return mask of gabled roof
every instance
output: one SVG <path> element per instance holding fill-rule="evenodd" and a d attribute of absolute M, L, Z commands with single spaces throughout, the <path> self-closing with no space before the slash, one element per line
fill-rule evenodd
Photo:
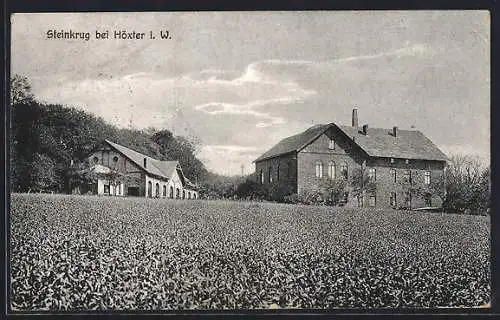
<path fill-rule="evenodd" d="M 392 135 L 392 129 L 378 128 L 368 128 L 368 134 L 364 135 L 360 129 L 350 126 L 339 125 L 338 127 L 350 138 L 355 137 L 355 143 L 359 146 L 369 155 L 375 157 L 401 158 L 408 159 L 433 160 L 447 161 L 448 159 L 446 155 L 429 139 L 421 132 L 417 130 L 404 130 L 398 129 L 396 138 Z"/>
<path fill-rule="evenodd" d="M 331 123 L 327 124 L 316 125 L 299 134 L 283 139 L 277 144 L 254 161 L 257 162 L 291 152 L 298 152 L 325 132 L 329 128 L 333 126 L 338 128 L 354 143 L 370 156 L 375 157 L 386 157 L 410 159 L 437 160 L 446 161 L 447 157 L 435 144 L 419 131 L 413 130 L 398 130 L 397 138 L 392 135 L 392 129 L 372 128 L 368 128 L 368 135 L 364 135 L 358 128 L 348 126 L 336 125 Z"/>
<path fill-rule="evenodd" d="M 277 144 L 259 157 L 253 162 L 255 162 L 274 157 L 279 155 L 297 151 L 302 147 L 308 144 L 325 131 L 328 125 L 317 125 L 308 129 L 301 133 L 283 139 Z"/>
<path fill-rule="evenodd" d="M 170 179 L 173 173 L 179 166 L 179 161 L 163 161 L 155 159 L 143 154 L 123 146 L 107 140 L 104 141 L 117 151 L 122 154 L 137 165 L 141 169 L 152 175 L 158 176 L 166 179 Z M 144 167 L 144 158 L 146 158 L 146 167 Z"/>

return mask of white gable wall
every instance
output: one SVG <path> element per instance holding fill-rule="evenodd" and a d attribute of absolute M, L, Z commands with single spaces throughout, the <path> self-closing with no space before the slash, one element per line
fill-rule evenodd
<path fill-rule="evenodd" d="M 124 189 L 125 187 L 123 183 L 121 183 L 115 186 L 111 184 L 108 180 L 101 179 L 97 179 L 97 189 L 98 195 L 109 195 L 124 196 Z M 105 185 L 109 185 L 109 193 L 105 193 Z"/>
<path fill-rule="evenodd" d="M 162 198 L 167 197 L 169 196 L 168 189 L 168 184 L 169 182 L 165 179 L 160 179 L 150 176 L 146 174 L 145 179 L 145 191 L 146 189 L 145 197 L 156 197 L 156 184 L 158 184 L 159 190 L 158 198 Z M 166 194 L 164 197 L 163 191 L 163 187 L 165 186 L 166 188 Z M 149 183 L 151 183 L 151 196 L 149 193 Z"/>

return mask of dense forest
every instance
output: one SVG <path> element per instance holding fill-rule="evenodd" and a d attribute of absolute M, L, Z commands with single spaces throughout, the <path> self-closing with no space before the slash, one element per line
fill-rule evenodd
<path fill-rule="evenodd" d="M 245 177 L 227 177 L 210 172 L 196 156 L 195 144 L 185 137 L 175 135 L 166 128 L 161 130 L 153 128 L 141 130 L 135 129 L 119 128 L 90 113 L 72 107 L 40 103 L 33 95 L 27 78 L 19 76 L 14 76 L 11 83 L 11 121 L 10 142 L 11 188 L 12 192 L 49 191 L 63 193 L 69 192 L 69 184 L 74 175 L 75 170 L 82 167 L 87 156 L 106 139 L 110 140 L 160 160 L 178 160 L 188 178 L 199 185 L 201 196 L 215 198 L 231 197 L 236 187 Z"/>

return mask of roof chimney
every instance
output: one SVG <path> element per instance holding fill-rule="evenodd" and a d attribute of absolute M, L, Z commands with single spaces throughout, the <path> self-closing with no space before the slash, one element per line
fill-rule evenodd
<path fill-rule="evenodd" d="M 358 119 L 357 110 L 355 107 L 352 111 L 352 127 L 356 127 L 357 129 L 358 125 Z"/>
<path fill-rule="evenodd" d="M 147 165 L 147 158 L 144 158 L 143 161 L 145 169 Z"/>
<path fill-rule="evenodd" d="M 366 125 L 363 125 L 362 130 L 364 135 L 367 135 L 368 128 L 368 124 L 364 124 Z"/>
<path fill-rule="evenodd" d="M 397 137 L 398 128 L 399 127 L 395 126 L 393 128 L 393 136 L 396 137 Z"/>

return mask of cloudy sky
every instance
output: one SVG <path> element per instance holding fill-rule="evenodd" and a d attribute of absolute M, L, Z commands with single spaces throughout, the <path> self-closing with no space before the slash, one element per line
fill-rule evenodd
<path fill-rule="evenodd" d="M 374 12 L 310 11 L 303 12 L 86 13 L 18 14 L 12 16 L 12 73 L 28 76 L 38 100 L 78 107 L 93 113 L 118 126 L 138 128 L 168 128 L 176 134 L 198 139 L 199 156 L 208 168 L 223 174 L 239 174 L 243 163 L 245 174 L 254 171 L 253 160 L 284 137 L 297 133 L 314 124 L 333 122 L 350 125 L 351 109 L 357 106 L 360 124 L 389 128 L 396 125 L 403 129 L 415 128 L 423 132 L 447 154 L 467 153 L 490 159 L 490 24 L 488 11 L 380 11 Z M 91 40 L 73 39 L 47 39 L 47 30 L 89 32 Z M 112 39 L 114 31 L 145 32 L 144 40 Z M 95 31 L 110 31 L 110 40 L 95 40 Z M 172 39 L 160 39 L 159 30 L 168 30 Z M 157 39 L 149 39 L 149 31 L 153 31 Z"/>

